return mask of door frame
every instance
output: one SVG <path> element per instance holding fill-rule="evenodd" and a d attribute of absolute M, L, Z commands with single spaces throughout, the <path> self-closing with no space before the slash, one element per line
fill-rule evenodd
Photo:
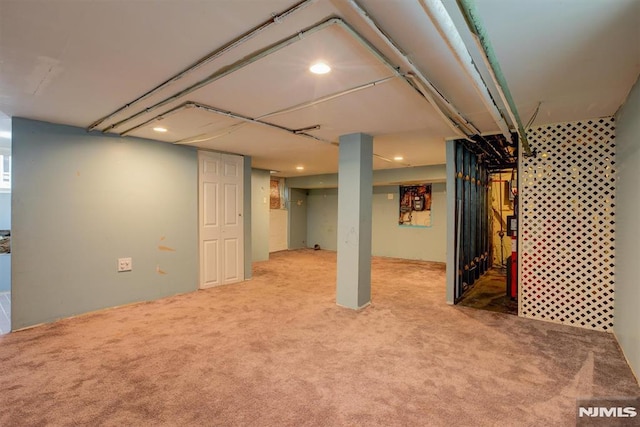
<path fill-rule="evenodd" d="M 245 160 L 242 156 L 222 153 L 206 150 L 198 150 L 198 255 L 199 259 L 198 288 L 203 289 L 245 281 L 245 264 L 244 259 L 246 255 L 244 246 L 246 229 L 244 216 L 245 204 L 244 195 L 246 178 L 244 172 Z M 218 250 L 220 254 L 218 258 L 219 280 L 215 285 L 205 285 L 204 278 L 205 267 L 204 258 L 204 229 L 203 225 L 204 205 L 203 201 L 204 195 L 203 177 L 202 172 L 203 162 L 206 158 L 218 160 L 218 169 L 217 173 L 219 180 L 216 194 L 218 214 L 218 221 L 221 225 Z M 225 265 L 226 255 L 224 251 L 225 244 L 223 238 L 224 218 L 224 206 L 225 194 L 224 190 L 225 180 L 225 160 L 232 160 L 236 170 L 235 176 L 240 180 L 235 183 L 237 187 L 236 199 L 237 203 L 237 223 L 240 233 L 237 239 L 238 243 L 236 266 L 237 275 L 233 281 L 225 280 Z"/>

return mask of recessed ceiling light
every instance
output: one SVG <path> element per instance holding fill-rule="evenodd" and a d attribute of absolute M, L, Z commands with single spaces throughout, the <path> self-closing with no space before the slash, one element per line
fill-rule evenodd
<path fill-rule="evenodd" d="M 323 62 L 317 62 L 310 66 L 309 70 L 313 73 L 316 74 L 325 74 L 331 71 L 331 67 L 327 64 Z"/>
<path fill-rule="evenodd" d="M 295 168 L 299 171 L 305 170 L 304 169 L 304 167 L 302 166 L 298 166 Z"/>
<path fill-rule="evenodd" d="M 162 133 L 167 132 L 167 129 L 163 127 L 154 127 L 153 129 L 154 131 Z"/>
<path fill-rule="evenodd" d="M 394 159 L 395 161 L 399 161 L 403 160 L 403 156 L 395 156 Z"/>
<path fill-rule="evenodd" d="M 280 171 L 274 170 L 270 170 L 270 174 L 275 174 L 279 172 Z"/>

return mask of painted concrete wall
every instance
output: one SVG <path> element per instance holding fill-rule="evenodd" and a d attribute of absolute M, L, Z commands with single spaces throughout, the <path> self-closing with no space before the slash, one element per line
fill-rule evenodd
<path fill-rule="evenodd" d="M 446 187 L 444 183 L 437 183 L 432 185 L 432 203 L 431 216 L 432 226 L 425 228 L 398 226 L 399 206 L 399 186 L 374 187 L 373 198 L 373 242 L 372 251 L 374 255 L 411 259 L 446 262 L 446 226 L 447 222 L 446 209 Z M 393 199 L 388 199 L 389 195 L 393 195 Z"/>
<path fill-rule="evenodd" d="M 410 259 L 446 262 L 446 227 L 447 223 L 446 208 L 446 185 L 442 183 L 437 183 L 432 185 L 432 226 L 428 228 L 404 227 L 398 225 L 399 207 L 399 186 L 378 186 L 373 189 L 372 225 L 373 229 L 372 242 L 372 255 Z M 337 250 L 337 206 L 338 200 L 337 189 L 316 189 L 309 190 L 308 201 L 308 211 L 307 234 L 309 247 L 318 244 L 324 249 L 331 250 Z"/>
<path fill-rule="evenodd" d="M 269 201 L 270 172 L 265 170 L 253 169 L 251 173 L 251 189 L 252 193 L 251 202 L 251 225 L 252 247 L 252 262 L 269 260 L 269 224 L 270 220 Z"/>
<path fill-rule="evenodd" d="M 404 168 L 377 170 L 373 171 L 373 186 L 386 185 L 396 185 L 402 183 L 426 183 L 445 182 L 446 178 L 446 165 L 430 165 Z M 338 174 L 326 174 L 322 175 L 317 175 L 287 178 L 286 183 L 288 188 L 318 189 L 323 188 L 336 188 L 338 185 Z"/>
<path fill-rule="evenodd" d="M 103 308 L 196 290 L 198 283 L 197 186 L 197 162 L 196 149 L 151 141 L 89 134 L 84 129 L 13 118 L 13 180 L 12 327 L 16 329 Z M 132 257 L 133 272 L 118 273 L 116 269 L 118 257 Z M 161 250 L 160 246 L 170 247 L 173 251 Z"/>
<path fill-rule="evenodd" d="M 274 252 L 288 249 L 288 210 L 284 209 L 270 209 L 269 234 L 269 252 Z"/>
<path fill-rule="evenodd" d="M 617 127 L 616 131 L 617 151 L 616 155 L 618 176 L 616 186 L 616 266 L 614 330 L 620 344 L 637 378 L 640 378 L 640 310 L 640 286 L 638 282 L 638 243 L 640 239 L 640 227 L 638 217 L 640 210 L 640 199 L 639 195 L 640 179 L 637 174 L 640 169 L 640 119 L 640 81 L 637 81 L 630 93 L 626 102 L 617 115 Z"/>
<path fill-rule="evenodd" d="M 11 254 L 0 254 L 0 292 L 9 292 L 11 289 Z"/>
<path fill-rule="evenodd" d="M 307 247 L 307 203 L 307 190 L 301 189 L 290 189 L 290 196 L 289 217 L 289 249 L 298 249 Z"/>
<path fill-rule="evenodd" d="M 11 254 L 0 254 L 0 292 L 6 292 L 10 291 L 11 277 Z M 0 230 L 4 230 L 11 229 L 11 193 L 0 193 Z"/>
<path fill-rule="evenodd" d="M 310 248 L 317 244 L 323 249 L 337 251 L 337 226 L 338 204 L 338 192 L 337 188 L 331 188 L 327 189 L 310 189 L 307 198 L 307 241 Z"/>
<path fill-rule="evenodd" d="M 11 228 L 11 193 L 0 193 L 0 230 L 6 230 Z"/>

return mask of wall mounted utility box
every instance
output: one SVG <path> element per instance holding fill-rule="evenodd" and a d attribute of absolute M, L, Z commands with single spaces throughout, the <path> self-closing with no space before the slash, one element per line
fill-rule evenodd
<path fill-rule="evenodd" d="M 132 258 L 128 257 L 129 258 L 119 258 L 118 261 L 118 265 L 117 270 L 118 272 L 122 272 L 131 271 L 132 269 Z"/>

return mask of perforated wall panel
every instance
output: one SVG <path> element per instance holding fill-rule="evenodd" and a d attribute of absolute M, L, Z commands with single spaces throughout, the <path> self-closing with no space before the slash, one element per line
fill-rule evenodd
<path fill-rule="evenodd" d="M 520 263 L 520 316 L 604 331 L 612 331 L 613 323 L 615 249 L 615 123 L 612 117 L 538 127 L 528 131 L 530 146 L 537 151 L 536 157 L 520 158 L 520 217 L 519 232 L 521 256 Z"/>

